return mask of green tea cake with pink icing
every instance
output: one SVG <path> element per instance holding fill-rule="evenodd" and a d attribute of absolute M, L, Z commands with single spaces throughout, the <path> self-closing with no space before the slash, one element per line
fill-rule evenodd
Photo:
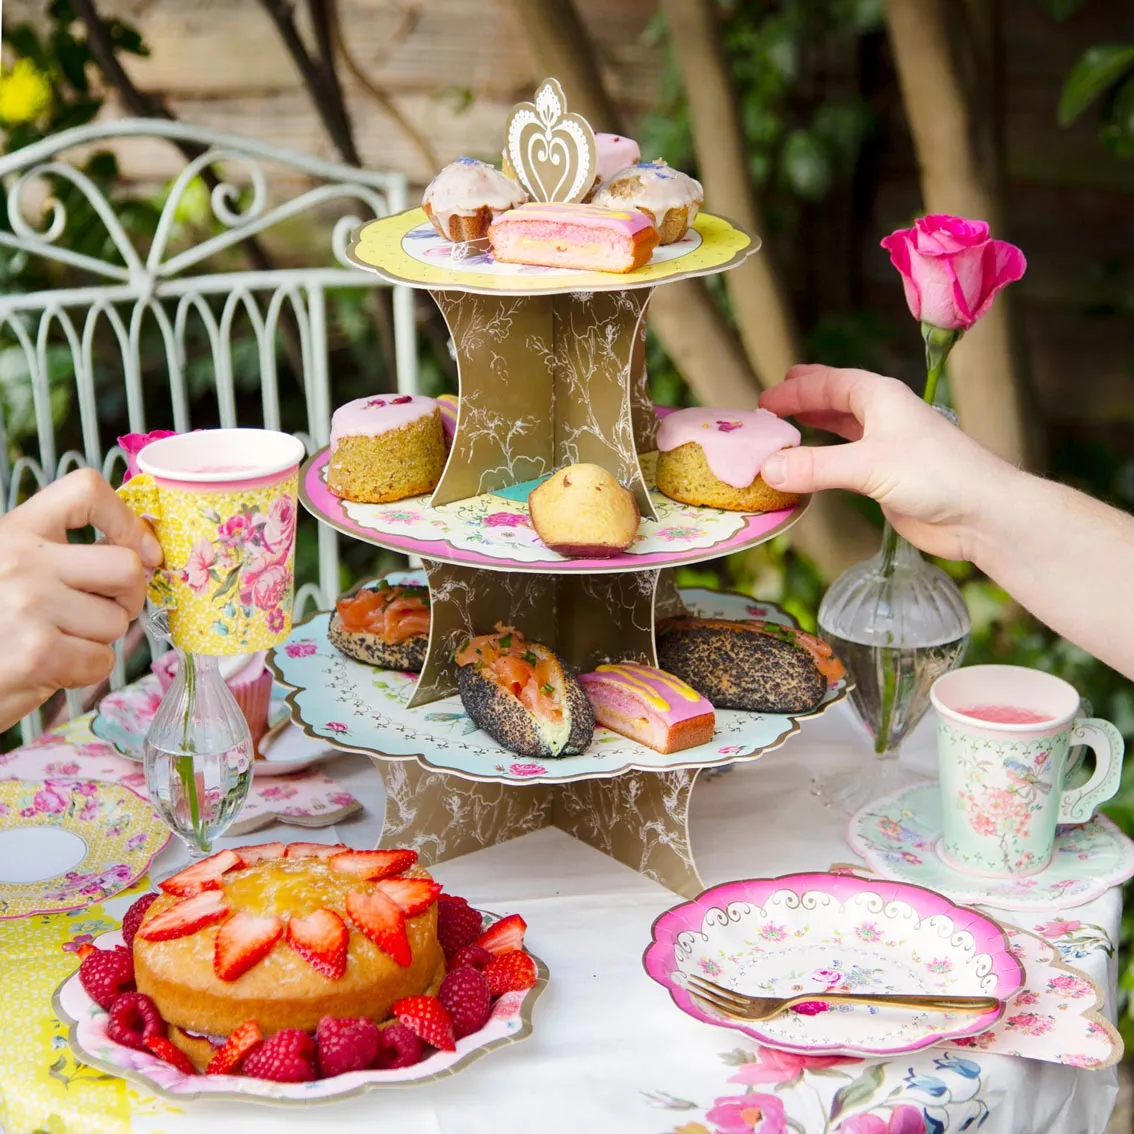
<path fill-rule="evenodd" d="M 735 511 L 756 512 L 774 511 L 794 506 L 800 497 L 770 488 L 759 475 L 766 459 L 776 452 L 800 444 L 800 432 L 788 422 L 765 410 L 729 410 L 710 408 L 688 408 L 665 415 L 659 423 L 657 441 L 659 451 L 656 474 L 657 487 L 664 495 L 683 503 Z"/>
<path fill-rule="evenodd" d="M 672 753 L 707 743 L 712 737 L 715 727 L 715 713 L 712 704 L 681 679 L 660 669 L 632 662 L 599 665 L 594 672 L 581 674 L 579 679 L 588 697 L 598 724 L 662 753 Z"/>
<path fill-rule="evenodd" d="M 495 218 L 489 229 L 489 238 L 496 261 L 590 271 L 621 273 L 633 271 L 648 262 L 658 242 L 658 232 L 646 216 L 635 210 L 604 209 L 590 204 L 551 203 L 526 203 Z"/>
<path fill-rule="evenodd" d="M 339 498 L 362 503 L 386 503 L 432 491 L 441 477 L 447 452 L 440 411 L 435 399 L 418 395 L 386 395 L 357 399 L 338 408 L 332 416 L 327 481 L 327 488 Z"/>

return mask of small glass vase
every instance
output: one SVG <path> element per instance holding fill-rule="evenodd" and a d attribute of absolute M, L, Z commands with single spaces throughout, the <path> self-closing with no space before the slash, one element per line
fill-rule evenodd
<path fill-rule="evenodd" d="M 872 739 L 875 758 L 851 774 L 819 784 L 819 792 L 852 813 L 878 797 L 900 789 L 908 780 L 899 762 L 900 745 L 929 709 L 929 688 L 938 677 L 960 665 L 970 638 L 972 621 L 960 590 L 944 571 L 927 561 L 886 522 L 879 554 L 846 570 L 825 592 L 818 614 L 819 632 L 829 641 L 854 683 L 849 702 Z"/>
<path fill-rule="evenodd" d="M 155 715 L 144 742 L 144 766 L 148 795 L 157 813 L 185 845 L 194 862 L 212 853 L 214 840 L 230 826 L 246 800 L 253 776 L 253 747 L 246 719 L 222 676 L 215 657 L 180 652 L 176 674 Z M 156 635 L 165 637 L 162 611 L 150 621 Z"/>

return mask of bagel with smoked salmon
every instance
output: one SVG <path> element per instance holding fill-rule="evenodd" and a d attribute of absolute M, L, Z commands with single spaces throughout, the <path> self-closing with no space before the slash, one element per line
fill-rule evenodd
<path fill-rule="evenodd" d="M 381 669 L 420 672 L 425 661 L 430 625 L 429 589 L 425 586 L 405 584 L 390 585 L 385 579 L 338 600 L 328 628 L 329 641 L 349 657 Z"/>
<path fill-rule="evenodd" d="M 776 713 L 806 713 L 818 708 L 829 688 L 841 679 L 845 671 L 828 643 L 796 628 L 769 622 L 686 617 L 665 620 L 658 625 L 657 652 L 659 665 L 691 686 L 716 708 Z"/>
<path fill-rule="evenodd" d="M 556 654 L 545 645 L 527 641 L 520 632 L 497 622 L 496 632 L 471 638 L 459 647 L 453 656 L 458 669 L 458 686 L 462 702 L 471 720 L 505 748 L 525 757 L 556 758 L 579 754 L 585 750 L 593 736 L 595 721 L 592 707 L 578 678 L 564 668 Z"/>

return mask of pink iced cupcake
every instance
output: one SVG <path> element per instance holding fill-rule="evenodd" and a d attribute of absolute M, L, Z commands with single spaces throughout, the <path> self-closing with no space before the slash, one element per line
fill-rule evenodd
<path fill-rule="evenodd" d="M 259 757 L 259 744 L 267 731 L 273 678 L 265 663 L 265 652 L 220 659 L 220 671 L 247 721 L 254 749 Z M 163 696 L 171 686 L 177 671 L 178 653 L 170 649 L 151 665 L 151 669 L 158 679 Z"/>

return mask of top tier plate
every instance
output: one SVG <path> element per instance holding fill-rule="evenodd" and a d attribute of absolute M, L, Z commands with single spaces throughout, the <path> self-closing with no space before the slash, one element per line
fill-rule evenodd
<path fill-rule="evenodd" d="M 550 294 L 583 291 L 617 291 L 646 287 L 725 270 L 737 265 L 761 246 L 759 241 L 721 217 L 700 213 L 688 234 L 673 244 L 658 247 L 647 265 L 630 273 L 589 272 L 495 262 L 485 241 L 467 245 L 454 244 L 440 237 L 420 207 L 363 224 L 354 234 L 347 255 L 358 267 L 374 272 L 395 283 L 422 288 L 504 295 Z"/>

